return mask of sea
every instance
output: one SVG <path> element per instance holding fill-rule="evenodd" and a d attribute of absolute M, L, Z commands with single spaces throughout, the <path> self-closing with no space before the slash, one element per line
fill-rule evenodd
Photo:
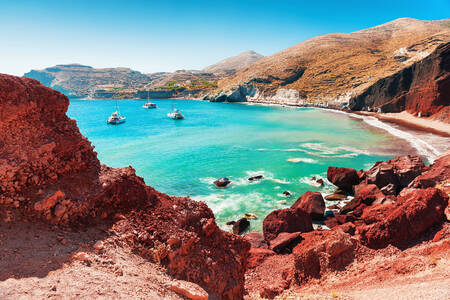
<path fill-rule="evenodd" d="M 190 100 L 153 100 L 157 105 L 156 109 L 143 109 L 144 100 L 117 100 L 121 114 L 126 116 L 126 122 L 119 125 L 107 125 L 106 120 L 116 107 L 116 100 L 84 100 L 70 99 L 70 105 L 67 113 L 70 118 L 75 119 L 82 134 L 92 142 L 101 162 L 113 167 L 123 167 L 131 165 L 147 184 L 168 195 L 187 196 L 198 201 L 204 201 L 214 212 L 218 225 L 225 230 L 230 230 L 226 222 L 242 218 L 245 213 L 255 214 L 257 219 L 251 220 L 250 231 L 262 232 L 262 220 L 273 210 L 290 207 L 306 190 L 319 191 L 325 195 L 332 193 L 336 188 L 325 179 L 328 166 L 351 167 L 357 169 L 368 169 L 376 162 L 407 154 L 418 154 L 418 147 L 413 142 L 392 133 L 381 125 L 364 121 L 356 116 L 323 109 L 235 103 L 214 103 Z M 223 176 L 233 181 L 229 187 L 222 189 L 214 187 L 213 181 Z M 172 120 L 166 116 L 175 106 L 186 117 L 182 120 Z M 263 175 L 262 180 L 248 181 L 250 176 Z M 325 182 L 322 187 L 315 182 L 321 177 Z M 285 190 L 292 194 L 289 198 L 284 195 Z M 433 158 L 425 153 L 424 160 Z M 327 205 L 336 203 L 328 200 Z"/>

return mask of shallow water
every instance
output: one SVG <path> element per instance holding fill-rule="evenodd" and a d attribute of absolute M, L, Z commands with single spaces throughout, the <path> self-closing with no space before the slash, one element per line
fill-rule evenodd
<path fill-rule="evenodd" d="M 119 101 L 121 113 L 127 117 L 126 123 L 117 126 L 107 125 L 106 120 L 114 109 L 115 101 L 103 100 L 71 100 L 68 115 L 76 120 L 82 133 L 90 139 L 95 146 L 101 162 L 113 167 L 133 166 L 146 183 L 167 194 L 181 196 L 189 196 L 196 200 L 205 201 L 214 212 L 220 226 L 226 230 L 225 222 L 240 218 L 245 213 L 253 213 L 259 218 L 251 222 L 251 230 L 260 231 L 263 218 L 274 209 L 288 207 L 306 190 L 316 190 L 324 193 L 331 192 L 334 187 L 327 182 L 323 188 L 317 187 L 310 177 L 325 178 L 328 165 L 368 169 L 376 161 L 390 159 L 399 155 L 415 152 L 408 144 L 382 130 L 370 127 L 362 121 L 340 114 L 309 108 L 213 103 L 198 101 L 175 101 L 186 118 L 180 121 L 171 120 L 165 115 L 171 110 L 172 100 L 156 100 L 158 109 L 146 109 L 140 108 L 145 101 L 131 100 Z M 213 179 L 227 177 L 233 181 L 230 187 L 218 190 L 212 184 Z M 264 176 L 263 181 L 249 182 L 246 178 L 260 174 Z M 289 199 L 281 194 L 288 189 L 293 195 Z"/>

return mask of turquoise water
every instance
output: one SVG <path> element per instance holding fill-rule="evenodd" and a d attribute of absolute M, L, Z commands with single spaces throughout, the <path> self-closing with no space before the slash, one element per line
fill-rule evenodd
<path fill-rule="evenodd" d="M 214 212 L 220 226 L 226 229 L 225 222 L 240 218 L 245 213 L 253 213 L 259 218 L 251 223 L 251 230 L 261 230 L 262 219 L 274 209 L 288 207 L 306 190 L 316 190 L 325 193 L 333 191 L 333 187 L 328 183 L 322 188 L 316 186 L 311 176 L 326 178 L 326 170 L 329 165 L 358 168 L 367 168 L 377 161 L 391 158 L 409 150 L 402 142 L 383 131 L 373 129 L 359 120 L 352 119 L 345 115 L 317 109 L 237 104 L 213 103 L 197 101 L 177 101 L 177 106 L 187 118 L 180 121 L 171 120 L 165 115 L 171 110 L 172 100 L 155 101 L 158 105 L 157 109 L 142 109 L 143 101 L 131 100 L 119 101 L 121 113 L 127 117 L 126 123 L 117 126 L 107 125 L 106 120 L 114 109 L 115 101 L 95 100 L 71 100 L 68 115 L 76 120 L 81 132 L 91 140 L 95 147 L 101 162 L 113 167 L 133 166 L 146 183 L 167 194 L 181 196 L 189 196 L 196 200 L 205 201 Z M 227 189 L 217 189 L 212 184 L 213 179 L 227 177 L 234 181 Z M 264 175 L 264 180 L 251 183 L 246 178 L 258 174 Z M 294 195 L 287 199 L 281 193 L 287 189 Z"/>

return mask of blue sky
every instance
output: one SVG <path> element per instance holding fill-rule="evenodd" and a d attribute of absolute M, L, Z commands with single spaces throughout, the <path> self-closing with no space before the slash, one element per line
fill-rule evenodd
<path fill-rule="evenodd" d="M 273 0 L 199 1 L 115 1 L 89 0 L 26 1 L 0 0 L 0 72 L 21 75 L 31 69 L 39 69 L 57 64 L 80 63 L 97 67 L 129 67 L 142 72 L 173 71 L 179 69 L 200 69 L 221 59 L 238 54 L 246 50 L 254 50 L 264 55 L 270 55 L 317 35 L 334 32 L 350 32 L 378 25 L 400 17 L 409 17 L 426 20 L 450 18 L 450 0 L 404 1 L 315 1 Z"/>

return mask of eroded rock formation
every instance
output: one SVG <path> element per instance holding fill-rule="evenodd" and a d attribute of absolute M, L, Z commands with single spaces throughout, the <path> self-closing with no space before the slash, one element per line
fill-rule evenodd
<path fill-rule="evenodd" d="M 0 74 L 0 217 L 9 222 L 26 219 L 32 222 L 40 221 L 65 227 L 80 227 L 104 220 L 123 219 L 114 225 L 121 238 L 140 254 L 166 266 L 168 273 L 177 278 L 192 281 L 199 284 L 213 297 L 224 299 L 238 299 L 243 297 L 245 263 L 250 244 L 239 237 L 221 230 L 216 225 L 212 211 L 203 202 L 196 202 L 186 198 L 170 197 L 147 186 L 131 167 L 114 169 L 100 164 L 91 144 L 79 131 L 74 120 L 69 119 L 65 114 L 69 103 L 67 97 L 42 85 L 36 80 Z"/>

